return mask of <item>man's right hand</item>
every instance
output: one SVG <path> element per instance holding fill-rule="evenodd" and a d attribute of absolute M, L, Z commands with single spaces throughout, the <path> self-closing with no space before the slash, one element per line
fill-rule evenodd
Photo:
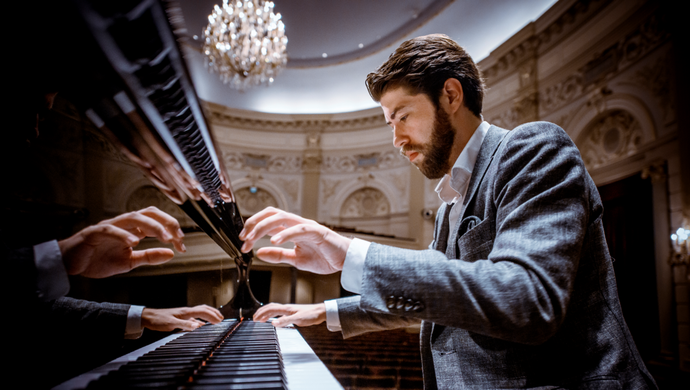
<path fill-rule="evenodd" d="M 326 321 L 326 309 L 324 303 L 312 304 L 284 304 L 270 303 L 259 308 L 253 316 L 253 320 L 257 322 L 265 322 L 273 317 L 282 316 L 271 322 L 276 327 L 283 327 L 292 324 L 299 326 L 310 326 L 319 324 Z"/>
<path fill-rule="evenodd" d="M 342 270 L 345 259 L 351 240 L 311 220 L 272 207 L 268 207 L 247 220 L 243 229 L 239 236 L 241 240 L 245 241 L 241 249 L 245 253 L 250 251 L 257 240 L 266 235 L 272 235 L 271 244 L 278 245 L 290 241 L 295 244 L 294 249 L 288 249 L 276 247 L 268 247 L 260 248 L 255 255 L 262 260 L 272 263 L 287 263 L 299 269 L 319 274 L 330 274 Z"/>
<path fill-rule="evenodd" d="M 130 271 L 132 269 L 145 264 L 154 265 L 168 261 L 174 256 L 174 252 L 166 248 L 155 248 L 136 251 L 132 248 L 138 244 L 143 237 L 157 237 L 161 242 L 172 243 L 177 250 L 181 252 L 187 251 L 182 242 L 184 235 L 180 228 L 179 223 L 173 217 L 154 207 L 149 207 L 139 211 L 127 213 L 86 228 L 72 236 L 58 243 L 67 272 L 71 275 L 81 275 L 92 278 L 102 278 Z"/>

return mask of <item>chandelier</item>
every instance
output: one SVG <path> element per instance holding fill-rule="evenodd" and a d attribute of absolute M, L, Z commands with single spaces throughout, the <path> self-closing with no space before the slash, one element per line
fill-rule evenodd
<path fill-rule="evenodd" d="M 209 23 L 203 33 L 203 49 L 210 71 L 217 73 L 223 82 L 233 88 L 243 91 L 249 87 L 261 85 L 270 85 L 287 62 L 286 45 L 288 40 L 284 32 L 285 28 L 280 14 L 273 14 L 274 2 L 260 0 L 224 0 L 222 7 L 215 5 L 212 14 L 208 16 Z"/>

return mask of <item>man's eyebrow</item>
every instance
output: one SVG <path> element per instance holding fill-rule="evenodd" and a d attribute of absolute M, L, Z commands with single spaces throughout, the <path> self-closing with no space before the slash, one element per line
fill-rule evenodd
<path fill-rule="evenodd" d="M 390 116 L 390 121 L 389 119 L 386 123 L 390 126 L 391 125 L 391 121 L 394 120 L 397 113 L 399 111 L 403 108 L 404 108 L 404 105 L 400 105 L 396 107 L 395 107 Z"/>

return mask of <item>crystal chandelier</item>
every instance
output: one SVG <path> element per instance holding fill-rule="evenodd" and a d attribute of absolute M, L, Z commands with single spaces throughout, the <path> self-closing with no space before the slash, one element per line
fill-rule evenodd
<path fill-rule="evenodd" d="M 284 32 L 285 28 L 280 14 L 273 14 L 274 2 L 260 0 L 224 0 L 222 8 L 215 4 L 213 12 L 208 18 L 209 23 L 203 33 L 203 51 L 207 60 L 207 65 L 212 72 L 218 73 L 222 81 L 233 88 L 243 91 L 249 87 L 261 85 L 270 85 L 287 62 L 286 45 L 288 40 Z"/>

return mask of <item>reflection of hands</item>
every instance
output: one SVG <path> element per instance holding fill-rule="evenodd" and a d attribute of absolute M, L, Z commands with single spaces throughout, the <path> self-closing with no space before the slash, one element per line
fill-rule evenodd
<path fill-rule="evenodd" d="M 186 307 L 166 309 L 156 309 L 144 308 L 142 314 L 142 326 L 149 329 L 157 331 L 172 331 L 176 329 L 180 329 L 184 331 L 191 331 L 205 324 L 200 319 L 215 324 L 221 322 L 223 318 L 222 314 L 216 309 L 206 305 L 199 305 L 194 307 Z"/>
<path fill-rule="evenodd" d="M 284 304 L 270 303 L 259 308 L 253 316 L 253 320 L 257 322 L 266 322 L 270 317 L 283 316 L 271 322 L 276 327 L 283 327 L 292 324 L 299 326 L 310 326 L 322 323 L 326 320 L 326 309 L 324 303 L 314 304 Z"/>
<path fill-rule="evenodd" d="M 240 233 L 240 238 L 245 242 L 241 250 L 246 253 L 252 249 L 255 242 L 265 235 L 272 235 L 271 244 L 278 245 L 291 240 L 295 245 L 293 249 L 288 249 L 272 247 L 262 248 L 256 252 L 257 257 L 271 263 L 288 263 L 300 269 L 320 274 L 329 274 L 342 270 L 343 265 L 351 240 L 338 234 L 316 222 L 272 207 L 269 207 L 249 218 L 245 223 L 244 229 Z"/>
<path fill-rule="evenodd" d="M 66 239 L 58 242 L 67 271 L 71 275 L 79 274 L 92 278 L 102 278 L 130 271 L 132 269 L 145 264 L 159 264 L 170 260 L 174 255 L 172 250 L 165 248 L 158 248 L 136 251 L 132 250 L 143 237 L 155 237 L 164 242 L 171 242 L 178 251 L 182 252 L 187 251 L 182 242 L 184 235 L 180 228 L 179 223 L 171 216 L 154 207 L 149 207 L 139 211 L 127 213 L 86 228 Z"/>

